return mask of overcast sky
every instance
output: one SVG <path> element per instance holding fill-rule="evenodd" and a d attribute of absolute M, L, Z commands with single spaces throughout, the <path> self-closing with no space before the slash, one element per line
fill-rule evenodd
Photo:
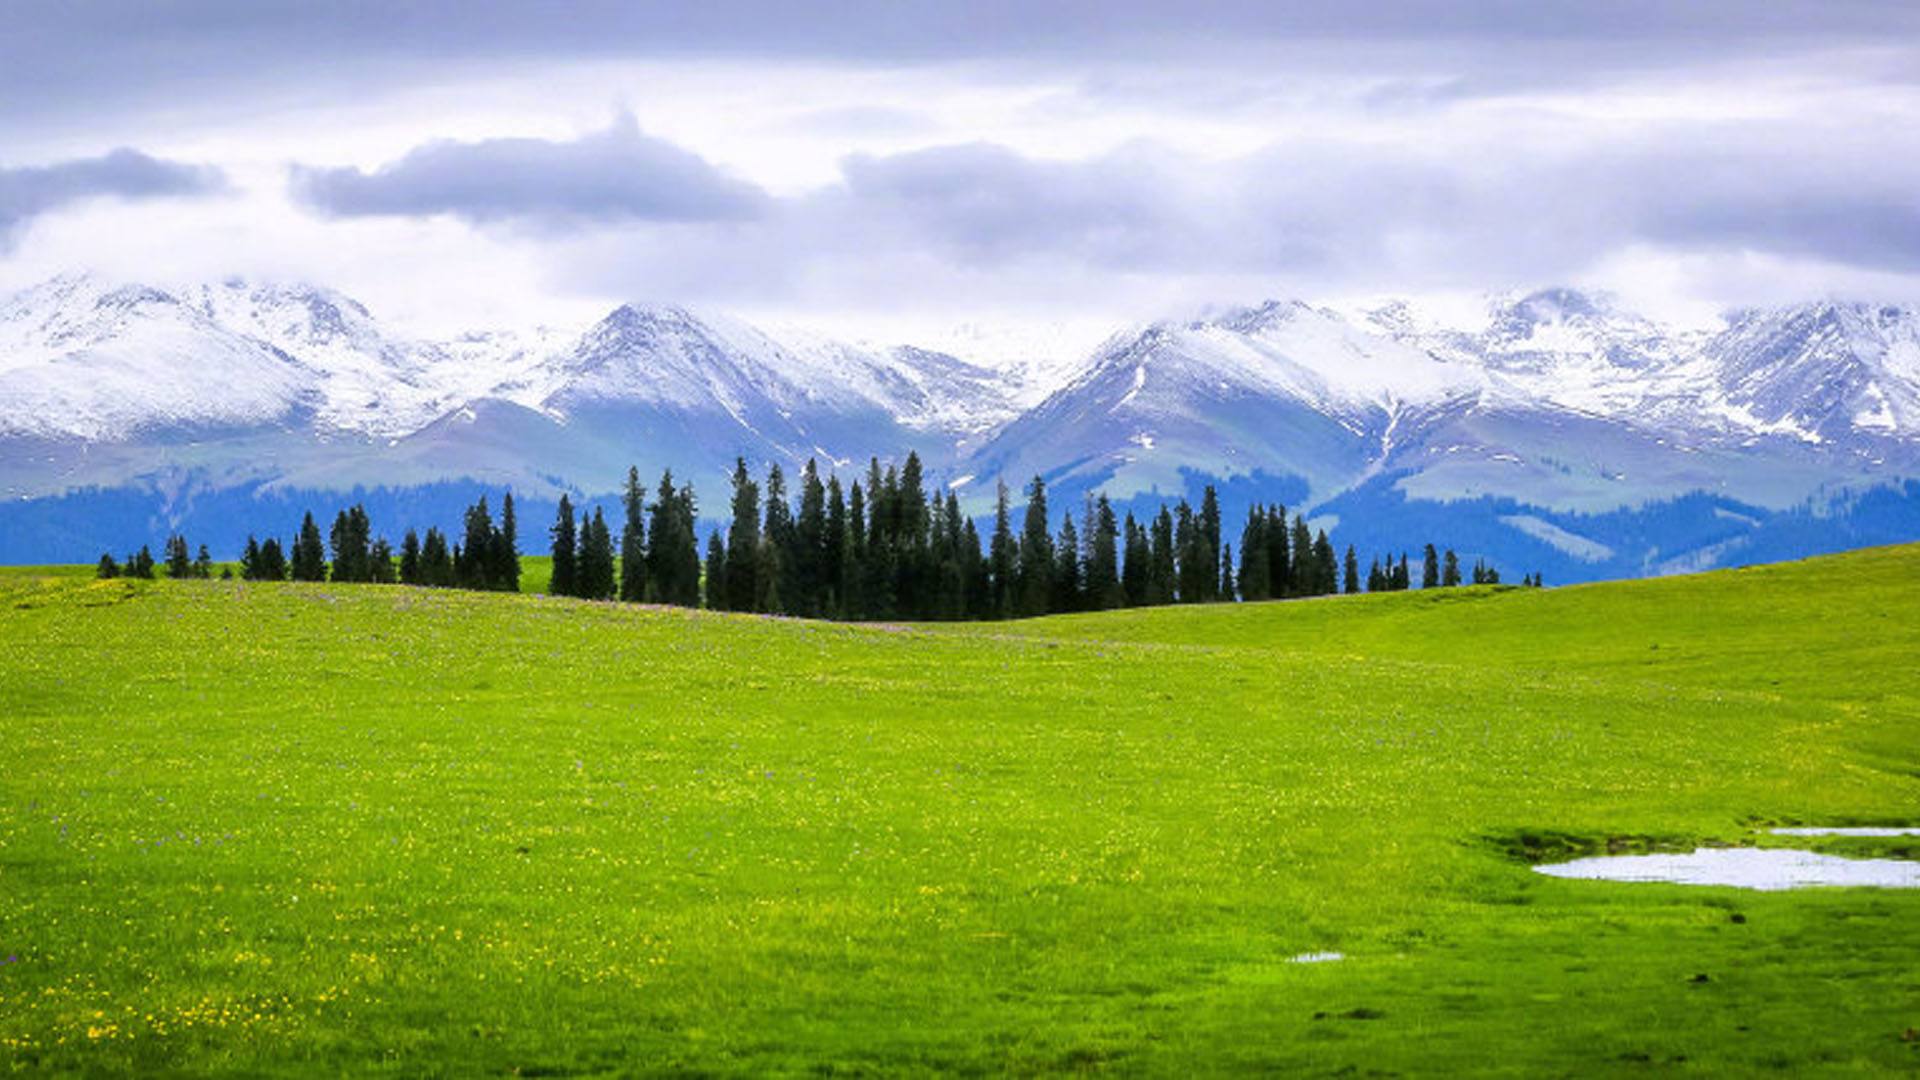
<path fill-rule="evenodd" d="M 623 299 L 678 301 L 881 337 L 952 324 L 1099 323 L 1284 295 L 1331 302 L 1404 293 L 1458 305 L 1491 291 L 1560 283 L 1608 288 L 1657 313 L 1688 318 L 1726 306 L 1826 295 L 1920 300 L 1920 5 L 1910 2 L 1322 3 L 1105 0 L 1063 4 L 915 2 L 595 4 L 150 2 L 13 4 L 0 28 L 0 287 L 80 268 L 159 282 L 237 273 L 334 285 L 426 333 L 477 324 L 584 321 Z"/>

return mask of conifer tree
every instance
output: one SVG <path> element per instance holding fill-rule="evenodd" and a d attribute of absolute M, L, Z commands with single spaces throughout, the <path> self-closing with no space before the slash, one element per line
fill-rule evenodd
<path fill-rule="evenodd" d="M 288 564 L 285 552 L 279 540 L 275 537 L 270 537 L 262 543 L 260 550 L 260 568 L 256 576 L 258 580 L 283 581 L 288 577 Z"/>
<path fill-rule="evenodd" d="M 1267 545 L 1268 563 L 1268 584 L 1271 597 L 1278 598 L 1290 595 L 1293 583 L 1286 512 L 1283 506 L 1276 505 L 1269 508 L 1267 520 L 1262 531 Z"/>
<path fill-rule="evenodd" d="M 574 508 L 567 493 L 563 492 L 559 501 L 555 522 L 550 531 L 551 542 L 552 571 L 548 591 L 552 596 L 577 596 L 579 588 L 577 573 L 578 540 Z"/>
<path fill-rule="evenodd" d="M 823 525 L 819 563 L 822 578 L 819 599 L 820 614 L 830 618 L 845 618 L 845 591 L 847 548 L 849 542 L 847 509 L 844 492 L 837 476 L 830 476 L 827 483 L 825 518 Z"/>
<path fill-rule="evenodd" d="M 1441 573 L 1441 587 L 1454 587 L 1461 584 L 1461 577 L 1458 557 L 1454 550 L 1450 548 L 1445 551 Z"/>
<path fill-rule="evenodd" d="M 1434 544 L 1428 543 L 1424 548 L 1421 578 L 1421 589 L 1437 588 L 1440 583 L 1440 576 L 1438 556 Z"/>
<path fill-rule="evenodd" d="M 192 565 L 192 576 L 199 579 L 211 579 L 213 562 L 208 547 L 202 543 Z"/>
<path fill-rule="evenodd" d="M 620 542 L 620 577 L 619 600 L 631 603 L 643 602 L 646 598 L 645 491 L 636 466 L 630 466 L 622 499 L 624 516 Z"/>
<path fill-rule="evenodd" d="M 811 458 L 804 464 L 800 485 L 799 512 L 794 522 L 793 561 L 790 576 L 795 586 L 787 602 L 797 615 L 817 617 L 827 613 L 826 595 L 830 590 L 831 570 L 826 488 L 820 477 L 816 462 Z"/>
<path fill-rule="evenodd" d="M 517 520 L 512 492 L 508 490 L 503 497 L 501 524 L 492 536 L 491 587 L 500 591 L 519 592 L 520 567 L 517 543 Z"/>
<path fill-rule="evenodd" d="M 259 543 L 253 535 L 249 534 L 240 559 L 241 579 L 249 581 L 260 579 L 261 550 Z"/>
<path fill-rule="evenodd" d="M 1054 597 L 1055 560 L 1053 543 L 1049 530 L 1045 480 L 1037 474 L 1027 488 L 1027 502 L 1020 545 L 1020 614 L 1027 616 L 1046 614 Z"/>
<path fill-rule="evenodd" d="M 1366 588 L 1369 593 L 1387 591 L 1387 578 L 1381 567 L 1380 560 L 1376 557 L 1372 560 L 1368 574 Z"/>
<path fill-rule="evenodd" d="M 292 576 L 295 581 L 308 582 L 326 581 L 328 569 L 321 534 L 310 512 L 305 515 L 292 551 Z"/>
<path fill-rule="evenodd" d="M 110 553 L 103 553 L 97 565 L 97 577 L 101 579 L 112 579 L 120 576 L 120 568 L 119 564 Z"/>
<path fill-rule="evenodd" d="M 1121 607 L 1125 601 L 1120 578 L 1118 525 L 1109 498 L 1103 492 L 1095 501 L 1089 539 L 1086 588 L 1087 607 L 1093 610 L 1107 610 Z"/>
<path fill-rule="evenodd" d="M 1055 549 L 1055 565 L 1053 573 L 1053 600 L 1049 610 L 1056 612 L 1073 612 L 1081 609 L 1082 590 L 1079 537 L 1070 512 L 1063 515 L 1063 522 Z"/>
<path fill-rule="evenodd" d="M 1269 557 L 1265 532 L 1267 518 L 1265 510 L 1258 504 L 1253 504 L 1241 535 L 1240 564 L 1238 579 L 1239 594 L 1245 601 L 1259 601 L 1269 599 L 1272 594 Z"/>
<path fill-rule="evenodd" d="M 1303 513 L 1294 517 L 1291 537 L 1289 594 L 1295 596 L 1309 596 L 1317 594 L 1317 569 L 1314 563 L 1313 550 L 1313 535 Z"/>
<path fill-rule="evenodd" d="M 1019 546 L 1011 530 L 1009 490 L 1002 479 L 997 486 L 994 530 L 990 542 L 989 566 L 993 587 L 993 613 L 996 618 L 1012 618 L 1019 609 L 1018 577 L 1020 562 Z"/>
<path fill-rule="evenodd" d="M 674 497 L 672 509 L 672 532 L 673 544 L 671 552 L 674 604 L 685 607 L 697 607 L 700 602 L 699 579 L 701 570 L 697 539 L 697 501 L 693 485 L 689 482 L 682 485 Z"/>
<path fill-rule="evenodd" d="M 1128 607 L 1136 607 L 1147 603 L 1148 584 L 1151 556 L 1146 530 L 1137 523 L 1131 511 L 1126 514 L 1124 529 L 1124 556 L 1122 566 L 1122 603 Z"/>
<path fill-rule="evenodd" d="M 610 532 L 600 508 L 595 507 L 590 519 L 583 514 L 579 535 L 579 548 L 575 563 L 576 595 L 584 599 L 601 600 L 612 599 L 616 594 L 616 588 L 613 545 Z"/>
<path fill-rule="evenodd" d="M 1314 595 L 1332 595 L 1338 591 L 1339 579 L 1339 569 L 1338 560 L 1325 529 L 1318 532 L 1313 545 L 1314 583 Z"/>
<path fill-rule="evenodd" d="M 1345 552 L 1344 563 L 1344 593 L 1349 594 L 1359 593 L 1361 586 L 1358 567 L 1357 554 L 1353 546 L 1349 545 Z"/>
<path fill-rule="evenodd" d="M 127 564 L 123 569 L 125 576 L 149 580 L 154 578 L 155 562 L 148 546 L 143 544 L 138 552 L 127 560 Z"/>
<path fill-rule="evenodd" d="M 869 616 L 870 606 L 866 592 L 866 567 L 868 558 L 866 521 L 867 515 L 864 492 L 859 481 L 851 483 L 848 500 L 846 537 L 844 541 L 844 556 L 840 573 L 842 593 L 842 609 L 848 619 L 863 619 Z"/>
<path fill-rule="evenodd" d="M 754 609 L 779 614 L 789 613 L 787 605 L 798 600 L 795 565 L 798 557 L 796 530 L 792 509 L 787 500 L 784 473 L 777 462 L 770 465 L 767 481 L 762 539 L 761 566 L 756 583 L 761 592 Z"/>
<path fill-rule="evenodd" d="M 1201 587 L 1197 601 L 1206 602 L 1219 599 L 1219 577 L 1217 572 L 1223 540 L 1223 525 L 1216 490 L 1210 483 L 1203 488 L 1202 499 L 1196 522 L 1200 572 L 1196 573 L 1195 579 Z"/>
<path fill-rule="evenodd" d="M 393 584 L 396 579 L 392 547 L 386 539 L 381 538 L 374 541 L 369 550 L 370 581 L 377 584 Z"/>
<path fill-rule="evenodd" d="M 725 609 L 737 611 L 755 611 L 758 600 L 764 595 L 764 586 L 757 579 L 765 558 L 761 552 L 761 520 L 758 485 L 748 472 L 743 458 L 737 458 L 733 477 L 732 518 L 727 537 L 728 558 L 726 568 Z"/>
<path fill-rule="evenodd" d="M 430 526 L 422 543 L 422 584 L 434 587 L 451 587 L 457 582 L 452 555 L 444 534 Z M 559 593 L 550 584 L 549 595 L 564 595 Z"/>
<path fill-rule="evenodd" d="M 419 536 L 414 529 L 409 528 L 404 536 L 400 555 L 399 580 L 401 584 L 416 586 L 424 584 L 421 563 L 421 550 Z"/>
<path fill-rule="evenodd" d="M 1394 574 L 1393 588 L 1400 591 L 1404 591 L 1410 588 L 1411 579 L 1409 569 L 1409 563 L 1407 555 L 1403 552 Z"/>
<path fill-rule="evenodd" d="M 1221 549 L 1221 558 L 1219 582 L 1215 598 L 1218 601 L 1232 602 L 1236 599 L 1237 593 L 1235 569 L 1231 544 L 1222 544 Z"/>
<path fill-rule="evenodd" d="M 496 545 L 496 532 L 486 499 L 483 494 L 475 504 L 467 509 L 463 517 L 464 539 L 460 549 L 463 557 L 456 560 L 456 568 L 459 585 L 466 589 L 486 590 L 494 587 L 493 574 L 500 561 Z"/>
<path fill-rule="evenodd" d="M 709 609 L 720 610 L 716 603 L 722 602 L 723 585 L 726 580 L 726 551 L 720 533 L 716 530 L 709 534 L 707 548 L 704 577 L 705 587 L 705 604 Z"/>
<path fill-rule="evenodd" d="M 176 533 L 169 536 L 165 544 L 165 567 L 168 578 L 184 579 L 190 576 L 192 572 L 190 555 L 187 542 L 184 537 Z"/>
<path fill-rule="evenodd" d="M 1151 526 L 1149 571 L 1146 603 L 1150 605 L 1165 605 L 1175 602 L 1178 580 L 1178 566 L 1175 548 L 1175 528 L 1172 515 L 1163 503 Z"/>

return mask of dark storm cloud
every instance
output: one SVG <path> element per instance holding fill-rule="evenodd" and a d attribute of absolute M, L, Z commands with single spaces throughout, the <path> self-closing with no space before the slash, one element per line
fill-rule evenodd
<path fill-rule="evenodd" d="M 1899 0 L 1633 0 L 1597 2 L 1382 0 L 1362 6 L 1276 0 L 1070 0 L 1043 4 L 1025 0 L 845 0 L 815 5 L 758 0 L 651 3 L 593 0 L 561 5 L 465 0 L 270 2 L 259 0 L 72 2 L 12 5 L 0 41 L 0 98 L 17 118 L 137 96 L 208 97 L 231 104 L 240 86 L 287 89 L 314 84 L 366 86 L 441 79 L 449 72 L 522 61 L 610 58 L 738 58 L 886 64 L 955 61 L 1154 64 L 1188 59 L 1250 71 L 1333 62 L 1341 71 L 1371 62 L 1385 72 L 1456 77 L 1450 88 L 1577 80 L 1594 72 L 1777 57 L 1847 47 L 1910 47 L 1920 31 L 1920 5 Z"/>
<path fill-rule="evenodd" d="M 298 199 L 329 216 L 419 216 L 449 214 L 478 222 L 525 220 L 556 223 L 632 220 L 668 222 L 734 220 L 755 216 L 767 201 L 758 187 L 730 178 L 698 156 L 671 143 L 642 134 L 631 117 L 623 117 L 608 130 L 571 141 L 507 138 L 471 142 L 437 141 L 417 147 L 402 158 L 377 169 L 294 167 L 292 183 Z"/>
<path fill-rule="evenodd" d="M 6 246 L 15 232 L 33 217 L 77 201 L 102 196 L 141 198 L 204 194 L 222 189 L 224 182 L 219 169 L 158 159 L 132 149 L 120 148 L 98 157 L 72 160 L 48 165 L 0 169 L 0 247 Z"/>

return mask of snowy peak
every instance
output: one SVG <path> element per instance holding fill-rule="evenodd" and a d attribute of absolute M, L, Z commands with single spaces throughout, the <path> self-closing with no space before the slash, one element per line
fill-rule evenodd
<path fill-rule="evenodd" d="M 1920 434 L 1920 315 L 1908 307 L 1830 301 L 1789 306 L 1768 311 L 1749 310 L 1733 314 L 1726 329 L 1708 342 L 1705 349 L 1726 400 L 1765 423 L 1790 426 L 1813 439 L 1843 438 L 1855 431 L 1883 434 Z"/>

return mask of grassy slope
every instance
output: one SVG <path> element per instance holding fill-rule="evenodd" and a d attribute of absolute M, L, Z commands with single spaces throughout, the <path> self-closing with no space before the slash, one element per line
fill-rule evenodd
<path fill-rule="evenodd" d="M 1920 1022 L 1920 894 L 1846 890 L 1777 894 L 1561 881 L 1532 875 L 1510 849 L 1641 836 L 1743 841 L 1758 821 L 1885 821 L 1920 816 L 1920 547 L 1701 577 L 1531 592 L 1486 590 L 1082 616 L 974 628 L 863 628 L 399 588 L 120 582 L 0 575 L 0 1063 L 31 1068 L 390 1072 L 897 1069 L 1329 1070 L 1579 1072 L 1672 1062 L 1703 1070 L 1912 1070 L 1920 1051 L 1898 1033 Z M 1328 948 L 1349 954 L 1338 964 L 1290 965 L 1288 956 Z"/>

